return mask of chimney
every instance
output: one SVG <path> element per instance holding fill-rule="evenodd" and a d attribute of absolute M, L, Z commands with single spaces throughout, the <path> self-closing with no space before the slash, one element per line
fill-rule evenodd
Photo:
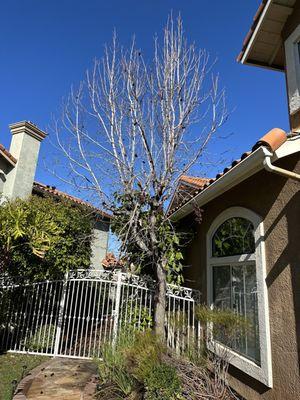
<path fill-rule="evenodd" d="M 47 135 L 35 125 L 28 121 L 23 121 L 9 125 L 11 131 L 12 137 L 10 148 L 10 152 L 17 160 L 16 166 L 7 174 L 6 181 L 4 185 L 3 195 L 10 199 L 17 198 L 25 198 L 31 195 L 38 160 L 38 156 L 41 142 Z"/>

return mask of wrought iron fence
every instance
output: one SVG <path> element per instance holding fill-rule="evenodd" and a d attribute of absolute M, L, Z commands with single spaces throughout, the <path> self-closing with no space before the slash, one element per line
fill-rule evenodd
<path fill-rule="evenodd" d="M 116 340 L 118 333 L 123 329 L 129 329 L 144 330 L 151 327 L 153 322 L 154 289 L 155 283 L 150 279 L 129 274 L 100 271 L 78 271 L 71 273 L 63 280 L 41 282 L 29 284 L 20 284 L 4 281 L 0 284 L 0 349 L 18 352 L 24 352 L 80 358 L 100 357 L 103 343 Z M 187 348 L 192 341 L 198 340 L 200 329 L 199 323 L 195 319 L 195 305 L 199 301 L 200 293 L 189 288 L 168 285 L 167 292 L 166 321 L 167 344 L 179 352 Z"/>

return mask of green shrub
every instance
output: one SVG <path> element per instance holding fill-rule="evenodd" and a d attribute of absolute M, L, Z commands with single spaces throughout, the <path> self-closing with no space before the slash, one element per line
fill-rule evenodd
<path fill-rule="evenodd" d="M 127 396 L 134 390 L 135 384 L 135 380 L 131 374 L 127 370 L 124 350 L 132 345 L 133 338 L 128 329 L 127 331 L 120 335 L 119 336 L 114 346 L 110 343 L 105 343 L 102 347 L 101 356 L 102 360 L 98 362 L 98 368 L 100 380 L 102 386 L 99 391 L 99 398 L 112 399 L 122 398 L 122 396 Z"/>
<path fill-rule="evenodd" d="M 147 381 L 152 375 L 156 373 L 156 367 L 162 364 L 162 355 L 166 353 L 166 349 L 162 342 L 150 331 L 137 332 L 132 328 L 128 327 L 128 329 L 124 329 L 118 338 L 114 346 L 112 344 L 108 344 L 103 347 L 101 356 L 103 360 L 99 362 L 99 373 L 101 384 L 101 388 L 99 392 L 100 398 L 111 399 L 120 398 L 117 396 L 127 396 L 135 392 L 143 392 L 148 384 Z M 155 377 L 149 381 L 151 396 L 154 396 L 154 391 L 161 388 L 154 385 Z M 162 384 L 168 380 L 167 371 L 166 369 Z M 169 377 L 172 381 L 171 387 L 178 388 L 173 381 L 173 377 Z M 163 385 L 161 393 L 169 393 Z M 110 394 L 108 394 L 108 386 L 110 389 Z M 164 397 L 164 399 L 169 399 L 169 397 Z"/>
<path fill-rule="evenodd" d="M 102 374 L 103 370 L 103 365 L 99 364 L 100 388 L 98 391 L 97 396 L 101 400 L 108 399 L 113 400 L 126 397 L 124 396 L 128 396 L 135 390 L 135 382 L 131 375 L 121 368 L 115 367 L 109 371 L 109 375 L 105 378 Z M 102 362 L 105 363 L 105 361 Z"/>
<path fill-rule="evenodd" d="M 154 335 L 152 331 L 147 331 L 143 332 L 134 332 L 134 339 L 131 345 L 123 349 L 123 353 L 126 361 L 126 368 L 138 382 L 144 383 L 146 378 L 150 371 L 153 367 L 161 362 L 161 356 L 166 350 L 165 345 Z"/>
<path fill-rule="evenodd" d="M 152 400 L 158 400 L 156 399 L 165 400 L 172 400 L 180 397 L 180 382 L 176 372 L 175 368 L 164 363 L 154 364 L 145 379 L 145 384 L 147 392 L 147 399 Z"/>
<path fill-rule="evenodd" d="M 0 207 L 0 273 L 4 272 L 12 277 L 18 276 L 30 281 L 36 281 L 48 279 L 59 279 L 68 269 L 87 268 L 90 264 L 90 244 L 92 236 L 93 222 L 90 211 L 85 208 L 67 201 L 57 201 L 51 198 L 44 198 L 33 196 L 26 200 L 19 199 L 6 203 Z"/>

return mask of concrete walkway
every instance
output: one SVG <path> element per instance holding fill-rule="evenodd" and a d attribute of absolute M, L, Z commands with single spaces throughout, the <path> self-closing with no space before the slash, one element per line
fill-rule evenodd
<path fill-rule="evenodd" d="M 21 390 L 18 390 L 18 394 L 14 396 L 14 400 L 22 399 L 35 400 L 88 400 L 93 399 L 97 382 L 96 373 L 97 375 L 97 366 L 92 362 L 88 360 L 80 360 L 61 358 L 55 358 L 36 368 L 28 377 L 24 378 L 25 382 L 20 384 Z"/>

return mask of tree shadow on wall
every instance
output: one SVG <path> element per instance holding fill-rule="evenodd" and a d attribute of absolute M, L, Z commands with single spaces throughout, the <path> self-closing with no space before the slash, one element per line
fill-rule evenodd
<path fill-rule="evenodd" d="M 295 314 L 296 335 L 298 358 L 298 369 L 300 372 L 300 191 L 292 197 L 281 212 L 272 223 L 265 235 L 266 239 L 270 234 L 282 218 L 285 218 L 287 226 L 286 230 L 287 230 L 286 246 L 282 251 L 272 268 L 267 275 L 266 282 L 268 289 L 273 285 L 286 268 L 290 269 L 293 303 L 290 312 Z"/>

